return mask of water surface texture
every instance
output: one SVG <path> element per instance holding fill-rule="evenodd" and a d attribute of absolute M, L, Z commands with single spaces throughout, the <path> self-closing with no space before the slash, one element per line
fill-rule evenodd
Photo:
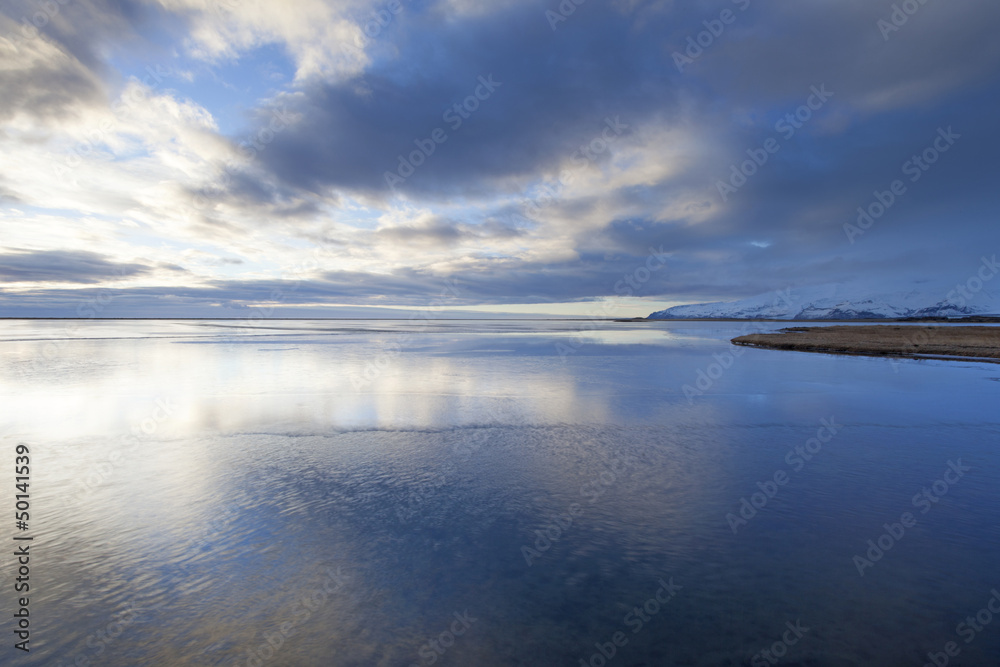
<path fill-rule="evenodd" d="M 1000 366 L 983 363 L 876 359 L 735 348 L 727 340 L 765 325 L 685 322 L 228 321 L 5 321 L 0 324 L 0 412 L 9 464 L 18 442 L 31 449 L 31 653 L 13 656 L 24 665 L 316 665 L 402 667 L 411 665 L 640 666 L 679 665 L 921 665 L 955 641 L 951 665 L 995 665 L 1000 646 L 1000 593 L 1000 474 Z M 2 481 L 4 506 L 13 506 L 13 472 Z M 14 627 L 9 614 L 2 625 L 9 645 Z M 7 558 L 3 586 L 14 578 Z"/>

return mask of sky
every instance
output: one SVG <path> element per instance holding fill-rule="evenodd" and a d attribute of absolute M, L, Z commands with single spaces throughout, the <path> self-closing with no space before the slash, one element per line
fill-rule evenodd
<path fill-rule="evenodd" d="M 0 317 L 355 317 L 531 315 L 633 317 L 679 304 L 734 300 L 782 290 L 843 283 L 876 294 L 902 289 L 947 294 L 1000 249 L 1000 133 L 996 127 L 1000 95 L 1000 3 L 983 0 L 800 0 L 796 2 L 632 0 L 1 0 L 0 5 Z"/>

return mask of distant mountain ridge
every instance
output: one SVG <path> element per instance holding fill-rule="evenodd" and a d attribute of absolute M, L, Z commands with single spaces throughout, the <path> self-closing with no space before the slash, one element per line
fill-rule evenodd
<path fill-rule="evenodd" d="M 980 315 L 1000 315 L 1000 300 L 985 289 L 977 293 L 950 291 L 932 296 L 927 293 L 914 290 L 875 295 L 859 294 L 857 290 L 840 285 L 783 290 L 736 301 L 683 305 L 652 313 L 647 319 L 769 319 L 792 320 L 847 320 L 925 318 L 957 318 Z"/>

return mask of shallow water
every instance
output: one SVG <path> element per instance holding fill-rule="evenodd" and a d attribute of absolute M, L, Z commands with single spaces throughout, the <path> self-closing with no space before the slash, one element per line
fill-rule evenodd
<path fill-rule="evenodd" d="M 9 457 L 19 441 L 31 448 L 31 545 L 31 654 L 3 648 L 0 659 L 28 665 L 496 665 L 770 665 L 762 650 L 784 665 L 920 665 L 953 641 L 961 652 L 950 665 L 994 665 L 1000 650 L 1000 620 L 982 614 L 974 632 L 958 624 L 986 607 L 1000 583 L 1000 454 L 1000 366 L 983 363 L 876 359 L 735 348 L 727 340 L 749 330 L 743 323 L 432 322 L 340 321 L 194 322 L 0 321 L 0 407 Z M 890 547 L 869 566 L 856 562 L 880 538 Z M 13 473 L 8 471 L 1 502 L 13 506 Z M 894 527 L 910 511 L 916 525 Z M 913 498 L 927 488 L 934 501 Z"/>

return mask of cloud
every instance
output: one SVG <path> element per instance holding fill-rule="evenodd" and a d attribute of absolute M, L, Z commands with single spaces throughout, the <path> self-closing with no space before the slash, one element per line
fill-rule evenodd
<path fill-rule="evenodd" d="M 526 231 L 513 225 L 495 220 L 475 225 L 446 220 L 440 217 L 431 216 L 412 224 L 383 227 L 376 232 L 376 240 L 396 244 L 409 245 L 429 245 L 439 249 L 466 243 L 482 244 L 494 240 L 508 240 L 523 237 Z"/>
<path fill-rule="evenodd" d="M 352 78 L 313 82 L 293 104 L 304 120 L 278 138 L 261 159 L 276 180 L 316 193 L 330 187 L 362 190 L 391 196 L 384 174 L 393 173 L 439 128 L 447 136 L 402 183 L 398 190 L 426 197 L 446 197 L 465 192 L 506 192 L 547 171 L 597 133 L 607 115 L 622 115 L 633 128 L 699 120 L 731 135 L 732 114 L 716 108 L 716 100 L 727 99 L 729 109 L 750 108 L 761 110 L 802 103 L 812 86 L 827 82 L 836 92 L 841 115 L 829 114 L 825 131 L 840 135 L 851 122 L 851 113 L 873 114 L 919 104 L 995 74 L 1000 54 L 987 26 L 1000 24 L 1000 6 L 960 12 L 946 5 L 925 8 L 893 43 L 885 43 L 875 23 L 880 14 L 868 3 L 856 2 L 754 7 L 682 74 L 676 70 L 670 53 L 685 46 L 685 38 L 705 29 L 702 21 L 715 18 L 710 11 L 687 7 L 651 12 L 648 3 L 630 8 L 582 5 L 553 33 L 543 15 L 548 3 L 512 2 L 485 15 L 467 14 L 441 25 L 438 12 L 409 6 L 391 27 L 395 55 L 375 61 Z M 446 111 L 475 93 L 478 77 L 492 75 L 501 85 L 466 118 L 445 120 Z"/>
<path fill-rule="evenodd" d="M 117 263 L 95 252 L 49 250 L 51 251 L 32 251 L 23 250 L 0 254 L 0 279 L 9 283 L 70 283 L 91 284 L 104 282 L 110 280 L 147 275 L 153 270 L 150 266 L 136 263 Z M 168 270 L 183 271 L 181 267 L 167 266 Z"/>
<path fill-rule="evenodd" d="M 11 122 L 22 116 L 30 116 L 35 122 L 54 123 L 78 115 L 82 107 L 94 107 L 104 100 L 104 87 L 99 77 L 58 44 L 42 36 L 28 39 L 20 33 L 29 31 L 23 25 L 19 26 L 10 18 L 0 15 L 0 34 L 7 33 L 8 37 L 0 38 L 0 110 L 0 122 Z"/>
<path fill-rule="evenodd" d="M 112 43 L 127 58 L 132 48 L 149 49 L 150 45 L 139 38 L 140 31 L 151 24 L 168 22 L 148 4 L 139 0 L 84 0 L 37 2 L 26 0 L 7 0 L 0 9 L 0 115 L 0 123 L 21 117 L 32 123 L 51 128 L 53 124 L 79 120 L 82 113 L 107 104 L 115 75 L 107 60 Z"/>
<path fill-rule="evenodd" d="M 520 2 L 442 22 L 439 6 L 432 10 L 409 4 L 382 37 L 392 50 L 349 79 L 319 79 L 303 84 L 300 95 L 280 100 L 302 116 L 302 120 L 276 138 L 259 157 L 275 181 L 319 194 L 332 186 L 392 197 L 384 175 L 398 168 L 400 154 L 407 157 L 439 128 L 448 138 L 400 190 L 441 196 L 461 191 L 495 189 L 504 179 L 536 176 L 540 169 L 552 168 L 603 131 L 607 117 L 626 112 L 638 120 L 651 109 L 662 115 L 672 106 L 670 86 L 651 87 L 636 79 L 637 72 L 662 65 L 655 34 L 630 35 L 630 21 L 619 12 L 594 5 L 589 19 L 579 18 L 586 40 L 553 34 L 537 3 Z M 606 58 L 631 40 L 638 42 L 617 57 Z M 411 72 L 411 63 L 420 63 L 420 73 Z"/>
<path fill-rule="evenodd" d="M 349 0 L 333 3 L 320 0 L 298 0 L 293 6 L 261 0 L 220 1 L 207 4 L 201 0 L 158 0 L 166 10 L 188 16 L 191 23 L 191 32 L 187 44 L 188 51 L 196 58 L 212 61 L 237 59 L 243 54 L 265 45 L 280 44 L 292 54 L 296 63 L 296 79 L 303 80 L 319 77 L 332 80 L 352 76 L 362 71 L 369 61 L 364 47 L 366 39 L 363 29 L 352 17 L 361 14 L 368 3 Z"/>
<path fill-rule="evenodd" d="M 234 2 L 73 0 L 46 20 L 38 37 L 19 36 L 18 22 L 44 5 L 12 0 L 0 15 L 0 145 L 0 210 L 7 246 L 36 249 L 36 264 L 14 251 L 13 275 L 38 278 L 17 288 L 41 301 L 57 282 L 85 284 L 101 279 L 92 258 L 144 258 L 122 286 L 124 303 L 250 304 L 305 272 L 295 303 L 422 303 L 440 292 L 440 280 L 452 276 L 464 284 L 463 304 L 581 300 L 614 296 L 616 284 L 661 245 L 671 262 L 643 285 L 642 295 L 679 300 L 721 299 L 862 276 L 874 282 L 961 277 L 983 248 L 1000 246 L 992 184 L 1000 177 L 994 111 L 1000 101 L 1000 6 L 988 3 L 926 3 L 886 40 L 877 23 L 893 6 L 861 0 L 819 0 L 807 3 L 688 2 L 630 0 L 583 3 L 554 28 L 545 14 L 560 3 L 543 0 L 401 2 L 401 11 L 382 17 L 386 2 L 304 0 L 293 7 L 260 0 Z M 851 245 L 842 226 L 901 174 L 902 163 L 925 149 L 941 126 L 963 135 L 861 239 Z M 822 84 L 835 94 L 789 137 L 780 137 L 775 125 Z M 781 147 L 725 200 L 716 185 L 775 136 Z M 737 17 L 679 72 L 673 56 L 727 8 Z M 296 74 L 283 84 L 257 85 L 273 59 Z M 75 258 L 61 275 L 44 254 L 59 252 Z M 164 75 L 144 85 L 131 76 L 149 65 Z M 319 247 L 324 251 L 314 270 L 299 271 Z"/>

